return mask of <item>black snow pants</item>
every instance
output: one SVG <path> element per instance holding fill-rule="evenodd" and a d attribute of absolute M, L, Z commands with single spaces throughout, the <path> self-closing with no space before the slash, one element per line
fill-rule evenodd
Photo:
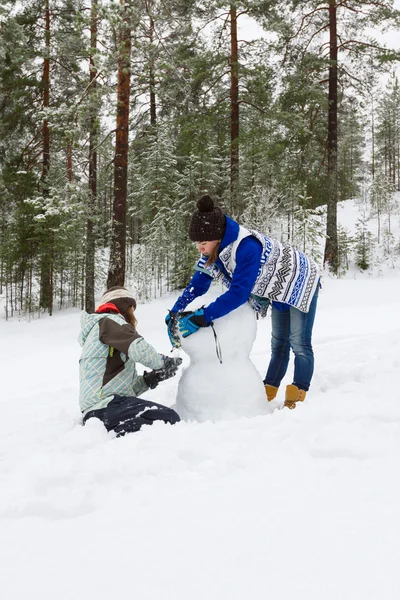
<path fill-rule="evenodd" d="M 143 425 L 152 425 L 154 421 L 162 420 L 166 423 L 174 424 L 180 421 L 179 415 L 172 409 L 159 404 L 135 397 L 130 397 L 115 395 L 113 399 L 105 408 L 90 411 L 83 417 L 83 425 L 89 418 L 97 418 L 101 420 L 108 431 L 115 431 L 118 437 L 127 433 L 139 431 Z"/>

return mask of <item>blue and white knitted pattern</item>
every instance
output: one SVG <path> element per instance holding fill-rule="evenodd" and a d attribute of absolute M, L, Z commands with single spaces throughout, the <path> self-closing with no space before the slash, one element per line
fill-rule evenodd
<path fill-rule="evenodd" d="M 262 245 L 262 252 L 259 271 L 252 291 L 253 295 L 288 304 L 304 312 L 308 312 L 313 297 L 319 281 L 319 272 L 316 263 L 310 258 L 290 245 L 284 244 L 254 230 L 249 231 L 240 226 L 238 238 L 222 250 L 219 257 L 228 274 L 232 277 L 236 264 L 235 260 L 237 248 L 241 240 L 250 235 L 255 237 Z M 215 263 L 206 270 L 214 279 L 220 279 L 225 286 L 229 288 L 228 280 Z"/>
<path fill-rule="evenodd" d="M 303 312 L 308 312 L 310 305 L 319 282 L 320 276 L 317 264 L 309 257 L 292 246 L 269 238 L 265 235 L 251 230 L 251 235 L 255 236 L 263 245 L 263 250 L 259 274 L 252 292 L 258 295 L 266 296 L 272 300 L 289 304 Z"/>
<path fill-rule="evenodd" d="M 81 318 L 81 332 L 79 338 L 79 342 L 82 347 L 82 352 L 79 363 L 80 375 L 80 407 L 82 412 L 105 407 L 112 399 L 115 393 L 124 396 L 138 396 L 148 389 L 142 377 L 137 375 L 135 362 L 139 362 L 145 366 L 155 370 L 164 367 L 164 357 L 141 337 L 132 342 L 128 350 L 128 357 L 121 352 L 121 358 L 125 365 L 124 369 L 103 386 L 103 381 L 109 350 L 108 346 L 100 342 L 98 322 L 105 317 L 113 320 L 122 325 L 127 323 L 121 315 L 113 314 L 89 314 L 82 311 Z"/>

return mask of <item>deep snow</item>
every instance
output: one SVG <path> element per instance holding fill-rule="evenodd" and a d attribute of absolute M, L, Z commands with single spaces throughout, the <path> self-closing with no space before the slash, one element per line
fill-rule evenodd
<path fill-rule="evenodd" d="M 2 373 L 0 435 L 0 588 L 4 599 L 106 600 L 131 596 L 140 600 L 238 600 L 243 598 L 285 600 L 374 599 L 399 600 L 400 582 L 398 571 L 400 528 L 400 392 L 399 377 L 400 361 L 399 270 L 386 270 L 382 276 L 355 275 L 342 280 L 326 278 L 320 295 L 314 334 L 316 369 L 311 390 L 305 402 L 293 411 L 277 409 L 283 403 L 283 388 L 271 415 L 211 423 L 183 422 L 174 427 L 159 424 L 116 440 L 94 419 L 82 428 L 78 407 L 79 311 L 72 310 L 32 321 L 0 320 L 0 361 Z M 176 294 L 137 308 L 138 330 L 161 352 L 170 351 L 163 319 Z M 260 322 L 251 358 L 262 377 L 269 359 L 270 316 Z M 174 403 L 180 374 L 145 396 L 170 405 Z"/>

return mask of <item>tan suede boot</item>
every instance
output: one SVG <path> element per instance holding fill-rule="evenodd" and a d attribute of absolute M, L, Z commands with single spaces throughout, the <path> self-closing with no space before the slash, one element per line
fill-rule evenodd
<path fill-rule="evenodd" d="M 278 392 L 279 387 L 272 386 L 268 384 L 265 384 L 265 389 L 267 397 L 268 402 L 274 400 Z"/>
<path fill-rule="evenodd" d="M 306 392 L 300 389 L 294 385 L 287 385 L 286 389 L 286 393 L 284 406 L 293 409 L 296 407 L 296 403 L 304 401 L 306 396 Z"/>

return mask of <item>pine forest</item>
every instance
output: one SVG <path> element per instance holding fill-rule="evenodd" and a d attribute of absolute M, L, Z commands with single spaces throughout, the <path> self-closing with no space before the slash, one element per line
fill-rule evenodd
<path fill-rule="evenodd" d="M 391 232 L 391 222 L 400 215 L 400 88 L 397 74 L 400 51 L 383 43 L 385 30 L 400 30 L 400 14 L 392 0 L 240 0 L 229 3 L 222 0 L 2 0 L 0 8 L 0 295 L 5 300 L 6 314 L 33 314 L 73 306 L 93 311 L 97 290 L 131 281 L 142 302 L 188 284 L 198 252 L 187 236 L 188 221 L 199 196 L 209 192 L 223 209 L 242 224 L 291 243 L 314 256 L 332 275 L 340 277 L 346 270 L 351 252 L 361 270 L 368 268 L 373 245 L 383 244 L 390 255 L 400 254 L 400 242 Z M 338 202 L 359 198 L 378 219 L 379 227 L 373 236 L 366 230 L 367 211 L 358 223 L 355 237 L 337 224 Z"/>

